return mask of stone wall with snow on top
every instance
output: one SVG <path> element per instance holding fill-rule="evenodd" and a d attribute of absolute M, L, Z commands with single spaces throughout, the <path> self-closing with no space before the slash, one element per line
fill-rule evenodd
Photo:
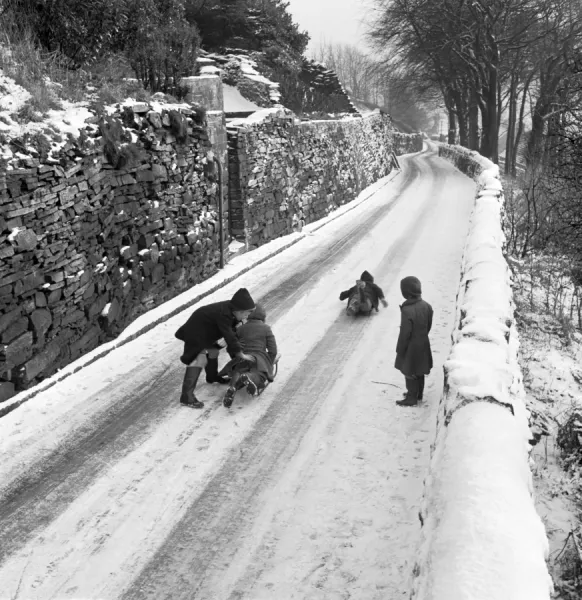
<path fill-rule="evenodd" d="M 56 148 L 38 136 L 7 142 L 0 157 L 0 402 L 48 376 L 117 334 L 138 316 L 210 276 L 219 269 L 218 183 L 213 161 L 217 145 L 211 142 L 211 116 L 188 105 L 126 102 L 106 117 L 89 119 L 78 138 L 71 137 Z"/>
<path fill-rule="evenodd" d="M 444 366 L 444 389 L 439 408 L 437 430 L 419 516 L 422 523 L 421 542 L 413 574 L 412 599 L 420 600 L 549 600 L 553 587 L 546 563 L 549 548 L 544 526 L 534 507 L 532 478 L 529 462 L 529 431 L 524 389 L 518 359 L 519 341 L 515 322 L 510 272 L 503 254 L 504 240 L 501 224 L 504 200 L 498 167 L 478 154 L 458 147 L 441 145 L 438 153 L 477 181 L 477 193 L 463 258 L 451 352 Z"/>

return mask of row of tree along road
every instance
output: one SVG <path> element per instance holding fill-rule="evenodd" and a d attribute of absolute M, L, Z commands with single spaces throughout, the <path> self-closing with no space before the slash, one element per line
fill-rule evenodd
<path fill-rule="evenodd" d="M 508 251 L 521 259 L 542 254 L 564 258 L 565 270 L 575 286 L 582 286 L 582 213 L 579 202 L 582 192 L 582 130 L 582 4 L 575 0 L 374 0 L 375 11 L 368 36 L 395 73 L 404 71 L 420 102 L 427 98 L 443 105 L 448 115 L 448 141 L 476 150 L 495 163 L 501 163 L 505 175 Z"/>

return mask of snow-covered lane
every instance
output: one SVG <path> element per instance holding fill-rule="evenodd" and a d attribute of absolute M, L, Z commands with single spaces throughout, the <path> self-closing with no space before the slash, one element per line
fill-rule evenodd
<path fill-rule="evenodd" d="M 417 509 L 426 467 L 441 379 L 440 366 L 447 353 L 461 256 L 473 194 L 473 183 L 434 155 L 426 154 L 403 160 L 404 172 L 363 204 L 205 299 L 205 303 L 228 297 L 242 285 L 265 304 L 284 357 L 277 380 L 258 401 L 237 398 L 230 414 L 221 406 L 222 387 L 202 385 L 199 392 L 207 407 L 200 413 L 176 405 L 183 370 L 176 360 L 182 350 L 172 334 L 185 317 L 177 316 L 36 397 L 0 421 L 3 462 L 0 466 L 0 578 L 10 597 L 41 598 L 193 597 L 214 598 L 374 597 L 405 593 L 408 562 L 418 534 Z M 401 379 L 391 366 L 399 321 L 399 278 L 413 273 L 423 280 L 426 298 L 435 306 L 434 348 L 437 365 L 429 383 L 426 405 L 420 409 L 400 409 L 392 402 L 400 395 Z M 372 272 L 386 293 L 391 306 L 368 319 L 348 321 L 336 296 L 365 268 Z"/>

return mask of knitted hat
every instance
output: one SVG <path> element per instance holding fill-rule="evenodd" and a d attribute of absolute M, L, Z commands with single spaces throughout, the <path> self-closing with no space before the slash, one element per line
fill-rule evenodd
<path fill-rule="evenodd" d="M 415 299 L 421 297 L 421 284 L 420 280 L 416 277 L 412 276 L 408 276 L 401 280 L 400 285 L 401 291 L 404 298 L 409 299 Z"/>
<path fill-rule="evenodd" d="M 265 321 L 266 317 L 266 312 L 261 304 L 256 304 L 256 306 L 254 310 L 249 316 L 249 320 L 258 320 Z"/>
<path fill-rule="evenodd" d="M 369 272 L 365 270 L 361 275 L 360 279 L 363 281 L 369 282 L 372 283 L 374 282 L 374 278 Z"/>
<path fill-rule="evenodd" d="M 255 304 L 250 294 L 246 288 L 240 288 L 233 296 L 230 302 L 233 310 L 241 311 L 252 310 L 255 308 Z"/>

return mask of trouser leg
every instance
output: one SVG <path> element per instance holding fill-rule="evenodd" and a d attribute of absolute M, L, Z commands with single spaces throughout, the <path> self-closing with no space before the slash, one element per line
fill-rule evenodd
<path fill-rule="evenodd" d="M 418 404 L 418 381 L 416 376 L 405 376 L 405 380 L 407 392 L 405 397 L 401 400 L 397 401 L 397 404 L 404 406 L 412 406 Z"/>
<path fill-rule="evenodd" d="M 227 384 L 229 380 L 223 377 L 218 374 L 218 357 L 220 350 L 215 348 L 211 348 L 206 351 L 207 353 L 207 363 L 205 368 L 206 376 L 206 382 L 211 383 Z"/>
<path fill-rule="evenodd" d="M 418 400 L 418 380 L 414 375 L 409 377 L 405 377 L 406 384 L 407 394 L 406 398 L 411 399 Z"/>
<path fill-rule="evenodd" d="M 419 375 L 418 378 L 418 399 L 421 400 L 423 399 L 423 394 L 425 382 L 425 376 L 423 375 Z"/>

